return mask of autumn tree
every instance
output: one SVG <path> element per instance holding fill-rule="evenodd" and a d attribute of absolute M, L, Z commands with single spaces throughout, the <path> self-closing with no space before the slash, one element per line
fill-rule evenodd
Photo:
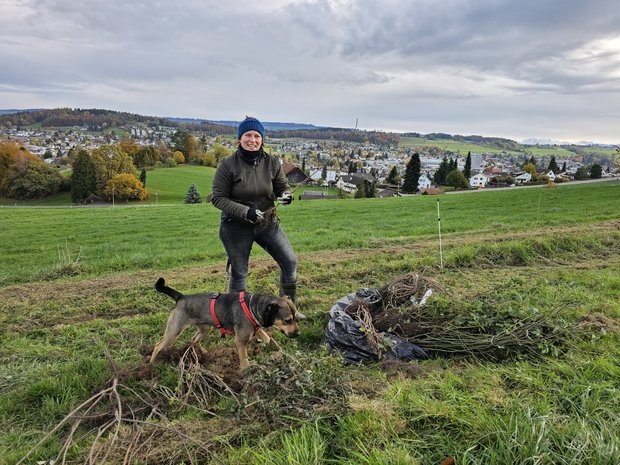
<path fill-rule="evenodd" d="M 161 159 L 159 151 L 156 147 L 150 146 L 146 146 L 142 147 L 131 155 L 133 162 L 136 167 L 141 168 L 148 166 L 152 166 Z"/>
<path fill-rule="evenodd" d="M 53 194 L 59 190 L 64 180 L 56 169 L 45 163 L 22 146 L 12 141 L 0 142 L 0 195 L 11 198 L 25 199 L 32 198 L 38 198 Z"/>
<path fill-rule="evenodd" d="M 96 179 L 96 191 L 97 195 L 101 195 L 109 181 L 115 176 L 122 173 L 134 174 L 136 169 L 131 159 L 126 153 L 122 151 L 118 145 L 103 145 L 91 151 L 91 158 L 95 167 Z"/>
<path fill-rule="evenodd" d="M 194 135 L 188 131 L 184 130 L 179 130 L 172 135 L 171 140 L 174 150 L 180 152 L 184 155 L 185 161 L 190 162 L 197 158 L 197 143 L 196 139 Z"/>
<path fill-rule="evenodd" d="M 173 159 L 175 163 L 180 164 L 185 163 L 186 160 L 184 154 L 180 151 L 174 151 L 172 155 L 172 159 Z"/>
<path fill-rule="evenodd" d="M 47 164 L 36 158 L 29 158 L 23 157 L 10 167 L 8 172 L 9 184 L 9 197 L 19 199 L 29 199 L 42 198 L 57 193 L 63 183 L 63 179 L 57 169 Z"/>
<path fill-rule="evenodd" d="M 532 180 L 536 180 L 537 176 L 538 178 L 538 173 L 536 167 L 533 163 L 529 162 L 523 165 L 523 170 L 528 173 L 532 175 Z"/>
<path fill-rule="evenodd" d="M 115 199 L 128 201 L 131 200 L 144 200 L 147 198 L 148 194 L 140 181 L 134 174 L 128 173 L 121 173 L 114 176 L 107 183 L 103 191 L 104 198 L 109 201 L 114 197 Z"/>
<path fill-rule="evenodd" d="M 132 138 L 124 138 L 118 142 L 118 145 L 121 150 L 133 159 L 136 153 L 140 151 L 141 149 L 140 145 Z"/>

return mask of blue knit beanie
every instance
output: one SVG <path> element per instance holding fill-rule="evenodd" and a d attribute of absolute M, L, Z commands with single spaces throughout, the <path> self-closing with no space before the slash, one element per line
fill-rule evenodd
<path fill-rule="evenodd" d="M 239 124 L 238 129 L 238 140 L 240 140 L 242 135 L 247 132 L 253 130 L 259 132 L 262 138 L 265 139 L 265 133 L 264 128 L 262 124 L 258 119 L 251 117 L 246 117 L 246 119 Z"/>

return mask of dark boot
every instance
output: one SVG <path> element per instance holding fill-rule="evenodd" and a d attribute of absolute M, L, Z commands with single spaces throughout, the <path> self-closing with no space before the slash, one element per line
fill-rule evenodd
<path fill-rule="evenodd" d="M 296 304 L 296 283 L 281 283 L 280 288 L 280 296 L 287 296 Z M 300 320 L 306 319 L 306 316 L 297 310 L 296 314 L 296 318 Z"/>
<path fill-rule="evenodd" d="M 280 296 L 288 296 L 295 304 L 296 300 L 296 283 L 281 283 L 280 288 Z"/>

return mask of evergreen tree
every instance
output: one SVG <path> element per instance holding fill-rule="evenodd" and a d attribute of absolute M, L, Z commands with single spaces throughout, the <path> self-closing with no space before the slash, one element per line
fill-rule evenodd
<path fill-rule="evenodd" d="M 96 193 L 97 189 L 97 181 L 96 168 L 90 154 L 85 149 L 80 149 L 73 164 L 73 171 L 71 177 L 71 198 L 74 203 L 82 203 L 90 195 Z"/>
<path fill-rule="evenodd" d="M 551 156 L 551 159 L 549 165 L 547 169 L 550 170 L 551 170 L 556 174 L 560 172 L 559 168 L 556 161 L 555 156 Z"/>
<path fill-rule="evenodd" d="M 147 174 L 146 169 L 143 168 L 141 171 L 139 180 L 140 180 L 144 188 L 145 186 L 146 188 L 146 180 Z"/>
<path fill-rule="evenodd" d="M 195 184 L 196 183 L 192 183 L 188 189 L 188 190 L 185 197 L 184 203 L 187 204 L 198 204 L 202 202 L 201 196 Z"/>
<path fill-rule="evenodd" d="M 323 180 L 327 180 L 328 173 L 327 172 L 327 164 L 324 164 L 322 169 L 322 173 L 321 176 Z"/>
<path fill-rule="evenodd" d="M 564 173 L 566 172 L 567 166 L 566 167 L 566 162 L 564 162 L 562 168 L 561 172 Z"/>
<path fill-rule="evenodd" d="M 358 186 L 357 190 L 354 195 L 354 198 L 364 198 L 366 197 L 365 182 L 360 182 L 360 184 Z"/>
<path fill-rule="evenodd" d="M 418 187 L 421 169 L 421 163 L 419 155 L 416 151 L 412 156 L 407 165 L 403 185 L 403 192 L 410 193 L 415 193 Z"/>
<path fill-rule="evenodd" d="M 302 166 L 301 168 L 302 172 L 306 173 L 306 158 L 304 157 L 302 161 Z"/>
<path fill-rule="evenodd" d="M 372 198 L 376 197 L 376 183 L 374 182 L 370 182 L 365 180 L 364 183 L 365 193 L 367 198 Z"/>
<path fill-rule="evenodd" d="M 463 173 L 466 179 L 469 179 L 471 176 L 471 152 L 468 152 L 467 158 L 466 159 L 464 168 Z"/>
<path fill-rule="evenodd" d="M 590 177 L 593 179 L 601 179 L 603 170 L 601 165 L 599 164 L 593 164 L 591 168 L 590 173 Z"/>
<path fill-rule="evenodd" d="M 529 161 L 529 163 L 530 163 L 535 166 L 536 166 L 536 161 L 533 155 L 532 155 Z"/>
<path fill-rule="evenodd" d="M 446 156 L 444 156 L 437 170 L 434 175 L 434 180 L 435 184 L 440 185 L 445 185 L 446 178 L 449 172 L 449 163 Z"/>
<path fill-rule="evenodd" d="M 398 185 L 399 178 L 398 171 L 396 166 L 393 166 L 390 171 L 387 178 L 386 179 L 386 183 L 390 185 Z"/>

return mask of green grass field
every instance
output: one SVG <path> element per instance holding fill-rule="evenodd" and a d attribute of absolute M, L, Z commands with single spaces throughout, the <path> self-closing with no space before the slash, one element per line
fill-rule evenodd
<path fill-rule="evenodd" d="M 174 205 L 120 206 L 116 208 L 0 208 L 0 456 L 7 464 L 24 463 L 49 463 L 62 452 L 68 463 L 108 463 L 342 464 L 434 464 L 452 456 L 455 464 L 608 464 L 620 461 L 620 340 L 620 185 L 618 181 L 557 187 L 401 198 L 294 202 L 277 208 L 282 224 L 300 259 L 298 307 L 311 318 L 300 323 L 302 335 L 293 341 L 274 333 L 280 348 L 252 346 L 250 358 L 259 365 L 240 379 L 236 372 L 232 339 L 212 335 L 203 342 L 211 371 L 164 360 L 151 371 L 144 364 L 147 352 L 161 335 L 173 301 L 152 289 L 158 276 L 183 292 L 223 291 L 225 254 L 218 238 L 219 212 L 211 205 L 182 205 L 178 187 L 161 196 L 180 200 Z M 423 273 L 444 288 L 428 301 L 428 312 L 454 314 L 471 326 L 481 328 L 523 315 L 543 315 L 550 324 L 566 324 L 572 338 L 555 347 L 541 341 L 532 353 L 515 355 L 499 361 L 480 356 L 442 356 L 421 362 L 348 366 L 325 350 L 322 339 L 330 307 L 339 298 L 362 287 L 378 287 L 411 272 Z M 277 293 L 278 266 L 259 248 L 252 253 L 249 291 Z M 173 169 L 179 187 L 194 181 L 205 195 L 195 172 Z M 437 201 L 441 210 L 443 268 L 439 267 Z M 107 393 L 88 412 L 82 404 L 103 391 Z M 147 176 L 147 187 L 162 182 L 153 171 Z M 176 346 L 184 345 L 194 332 L 187 331 Z"/>

